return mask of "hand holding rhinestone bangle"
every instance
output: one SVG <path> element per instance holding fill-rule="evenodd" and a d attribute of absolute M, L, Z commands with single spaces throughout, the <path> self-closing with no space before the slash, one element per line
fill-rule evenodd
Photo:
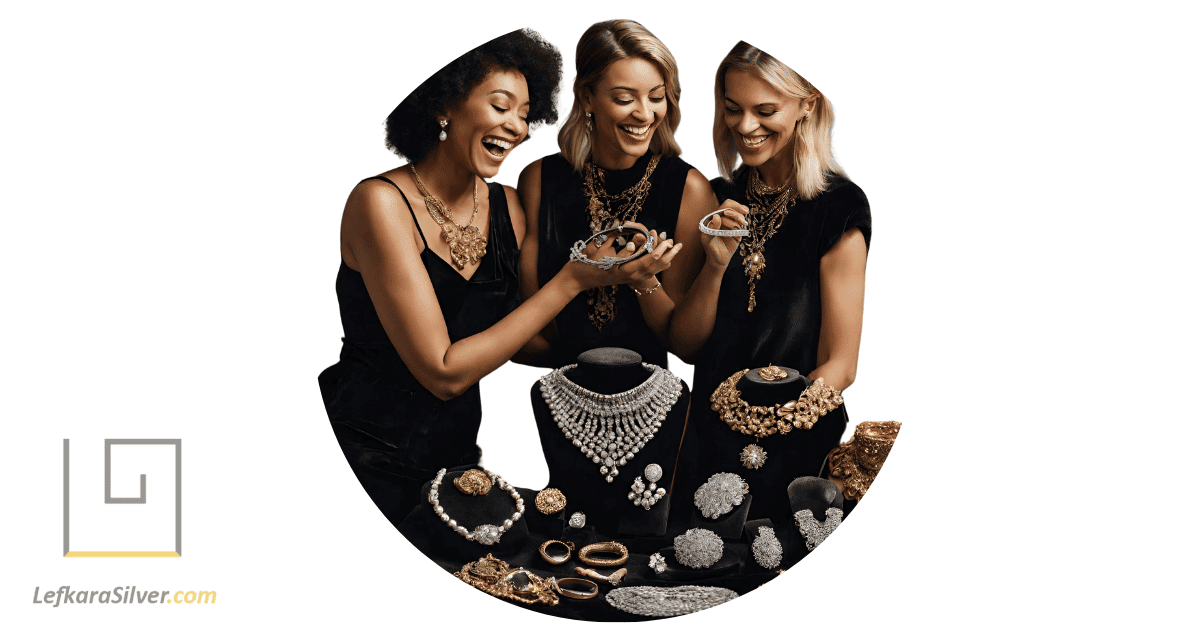
<path fill-rule="evenodd" d="M 745 228 L 728 228 L 712 227 L 706 226 L 712 224 L 721 225 L 725 224 L 725 220 L 727 209 L 719 209 L 706 215 L 699 223 L 699 229 L 702 233 L 713 236 L 722 237 L 739 237 L 749 235 L 749 230 Z"/>
<path fill-rule="evenodd" d="M 731 200 L 726 200 L 717 211 L 706 215 L 699 225 L 701 233 L 701 244 L 704 248 L 708 263 L 727 267 L 741 243 L 741 237 L 748 235 L 748 217 L 749 210 L 746 206 Z"/>
<path fill-rule="evenodd" d="M 602 270 L 609 270 L 615 266 L 629 262 L 639 258 L 654 251 L 655 239 L 646 228 L 635 225 L 625 225 L 605 229 L 594 234 L 586 240 L 577 241 L 571 249 L 569 260 L 599 267 Z M 644 244 L 628 256 L 612 255 L 605 255 L 595 260 L 590 258 L 586 252 L 590 245 L 595 243 L 597 250 L 612 237 L 621 249 L 626 245 L 621 240 L 628 238 L 633 241 L 628 232 L 635 232 L 642 235 L 645 239 Z"/>

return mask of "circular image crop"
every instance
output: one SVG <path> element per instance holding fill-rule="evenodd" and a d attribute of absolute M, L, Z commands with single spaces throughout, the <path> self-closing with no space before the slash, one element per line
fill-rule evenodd
<path fill-rule="evenodd" d="M 833 99 L 780 59 L 742 40 L 713 57 L 714 102 L 697 98 L 691 116 L 713 122 L 702 141 L 681 134 L 681 61 L 646 26 L 630 20 L 611 20 L 590 25 L 575 41 L 552 42 L 530 29 L 509 32 L 468 51 L 425 79 L 387 116 L 384 140 L 402 165 L 364 179 L 351 189 L 342 218 L 336 292 L 345 336 L 339 360 L 318 378 L 336 440 L 364 489 L 390 522 L 425 555 L 467 585 L 539 613 L 593 621 L 623 621 L 691 614 L 750 593 L 817 549 L 864 498 L 896 441 L 899 422 L 848 422 L 847 395 L 858 365 L 871 220 L 867 197 L 833 157 Z M 502 423 L 537 435 L 508 443 L 507 454 L 546 465 L 545 481 L 524 487 L 481 457 L 481 426 Z M 536 132 L 557 141 L 557 148 L 510 165 L 510 155 Z M 533 368 L 505 372 L 503 386 L 520 401 L 499 403 L 480 390 L 511 362 Z M 716 157 L 704 173 L 680 158 L 686 141 L 690 151 Z"/>

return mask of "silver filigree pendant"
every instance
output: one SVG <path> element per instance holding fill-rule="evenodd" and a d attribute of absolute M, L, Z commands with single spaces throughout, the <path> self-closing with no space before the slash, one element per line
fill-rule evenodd
<path fill-rule="evenodd" d="M 796 524 L 806 541 L 806 546 L 809 551 L 813 550 L 823 542 L 841 524 L 843 517 L 843 510 L 831 507 L 825 510 L 826 521 L 822 522 L 817 521 L 814 514 L 811 510 L 801 510 L 794 514 Z"/>
<path fill-rule="evenodd" d="M 762 467 L 765 463 L 767 459 L 767 454 L 764 449 L 756 444 L 750 444 L 741 451 L 740 458 L 742 466 L 748 469 L 756 470 Z"/>
<path fill-rule="evenodd" d="M 752 545 L 752 550 L 755 561 L 765 569 L 774 569 L 778 567 L 783 556 L 782 546 L 775 534 L 773 528 L 766 526 L 758 527 L 758 533 Z"/>

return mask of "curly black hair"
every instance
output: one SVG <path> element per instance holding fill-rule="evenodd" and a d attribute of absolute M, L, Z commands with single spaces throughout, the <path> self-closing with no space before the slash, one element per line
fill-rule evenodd
<path fill-rule="evenodd" d="M 396 107 L 386 120 L 386 145 L 400 157 L 418 162 L 436 143 L 440 132 L 437 116 L 461 103 L 493 70 L 514 70 L 521 73 L 527 81 L 530 97 L 530 108 L 527 119 L 530 128 L 543 123 L 556 123 L 558 118 L 556 103 L 562 72 L 562 58 L 558 50 L 532 29 L 520 29 L 494 39 L 462 55 L 425 80 Z"/>

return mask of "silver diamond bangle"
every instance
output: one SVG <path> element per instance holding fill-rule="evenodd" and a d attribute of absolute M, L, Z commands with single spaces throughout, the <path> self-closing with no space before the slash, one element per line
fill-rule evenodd
<path fill-rule="evenodd" d="M 604 270 L 609 270 L 613 267 L 639 258 L 645 254 L 653 252 L 656 239 L 646 229 L 636 226 L 628 225 L 608 228 L 594 234 L 586 240 L 578 240 L 570 250 L 569 261 L 578 262 L 596 266 Z M 630 230 L 641 233 L 646 239 L 644 244 L 639 250 L 628 256 L 624 257 L 607 255 L 595 260 L 589 258 L 584 252 L 589 244 L 594 240 L 599 245 L 607 241 L 610 233 L 616 232 Z"/>
<path fill-rule="evenodd" d="M 840 524 L 843 518 L 843 511 L 837 508 L 832 507 L 825 509 L 826 521 L 822 522 L 817 521 L 814 514 L 811 510 L 802 510 L 794 513 L 795 522 L 800 532 L 805 538 L 807 550 L 811 551 L 821 544 Z"/>
<path fill-rule="evenodd" d="M 755 561 L 765 569 L 774 569 L 778 567 L 783 556 L 782 547 L 772 527 L 766 526 L 758 527 L 758 533 L 752 545 L 752 550 Z"/>
<path fill-rule="evenodd" d="M 716 473 L 712 477 L 694 493 L 694 503 L 704 517 L 715 519 L 732 511 L 734 506 L 743 504 L 743 496 L 749 493 L 749 486 L 739 475 L 731 473 Z"/>
<path fill-rule="evenodd" d="M 739 597 L 737 593 L 729 589 L 717 587 L 687 585 L 689 586 L 667 587 L 641 586 L 617 588 L 609 592 L 604 598 L 613 607 L 628 613 L 653 617 L 669 617 L 683 615 L 710 608 Z"/>
<path fill-rule="evenodd" d="M 724 542 L 718 535 L 711 531 L 699 528 L 692 528 L 682 535 L 675 537 L 674 544 L 676 558 L 681 564 L 696 569 L 708 568 L 720 560 L 723 554 Z"/>
<path fill-rule="evenodd" d="M 439 488 L 448 469 L 442 467 L 436 475 L 431 485 L 428 500 L 437 516 L 453 530 L 468 540 L 475 541 L 483 545 L 492 545 L 499 542 L 503 533 L 509 530 L 524 514 L 524 504 L 523 499 L 515 488 L 491 471 L 484 471 L 502 490 L 506 490 L 512 496 L 516 503 L 516 512 L 500 525 L 485 524 L 477 526 L 472 532 L 468 530 L 445 512 L 439 501 Z"/>
<path fill-rule="evenodd" d="M 703 233 L 714 236 L 748 236 L 750 231 L 746 228 L 730 229 L 713 229 L 706 226 L 713 217 L 723 213 L 726 209 L 720 209 L 705 216 L 699 223 L 699 230 Z"/>

